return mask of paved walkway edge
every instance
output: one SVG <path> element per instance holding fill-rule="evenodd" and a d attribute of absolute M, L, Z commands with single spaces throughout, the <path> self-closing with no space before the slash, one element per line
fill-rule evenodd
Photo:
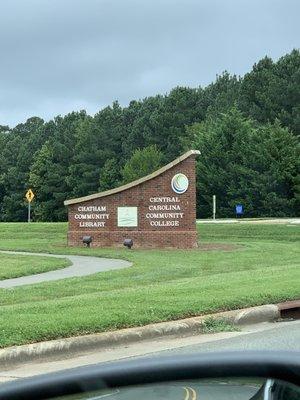
<path fill-rule="evenodd" d="M 37 256 L 59 258 L 63 258 L 67 259 L 71 262 L 70 266 L 64 268 L 51 270 L 47 272 L 40 273 L 2 280 L 0 280 L 0 289 L 6 289 L 14 287 L 53 281 L 77 277 L 86 276 L 106 271 L 130 267 L 133 265 L 131 262 L 120 259 L 115 259 L 84 255 L 85 256 L 67 255 L 62 255 L 47 253 L 38 253 L 15 251 L 0 250 L 0 253 L 11 254 Z"/>
<path fill-rule="evenodd" d="M 249 308 L 230 311 L 173 321 L 147 325 L 142 327 L 129 328 L 111 332 L 87 335 L 43 342 L 26 345 L 11 347 L 0 350 L 0 369 L 4 370 L 11 366 L 15 366 L 22 363 L 45 359 L 50 360 L 65 359 L 88 352 L 91 352 L 118 346 L 166 336 L 188 336 L 202 333 L 203 325 L 203 321 L 210 317 L 224 319 L 229 322 L 238 325 L 257 323 L 261 322 L 274 321 L 279 318 L 286 303 L 286 308 L 290 307 L 290 302 L 275 305 L 271 304 Z M 300 307 L 300 301 L 293 301 L 293 307 L 297 306 Z"/>

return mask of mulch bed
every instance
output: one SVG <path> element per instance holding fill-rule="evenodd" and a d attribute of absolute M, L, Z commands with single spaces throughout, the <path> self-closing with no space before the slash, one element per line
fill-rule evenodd
<path fill-rule="evenodd" d="M 231 251 L 240 249 L 243 247 L 240 245 L 231 244 L 223 243 L 225 244 L 219 243 L 203 243 L 199 242 L 198 245 L 198 249 L 202 251 L 217 251 L 215 250 L 222 251 Z"/>

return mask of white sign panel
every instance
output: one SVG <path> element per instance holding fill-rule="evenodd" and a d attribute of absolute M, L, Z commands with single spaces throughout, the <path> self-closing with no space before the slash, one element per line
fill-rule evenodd
<path fill-rule="evenodd" d="M 137 207 L 118 207 L 118 227 L 137 227 L 138 224 Z"/>

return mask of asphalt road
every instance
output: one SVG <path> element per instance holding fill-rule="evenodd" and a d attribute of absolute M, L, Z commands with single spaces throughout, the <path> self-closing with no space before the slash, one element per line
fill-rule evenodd
<path fill-rule="evenodd" d="M 185 354 L 192 354 L 204 352 L 260 350 L 279 350 L 300 351 L 300 320 L 298 321 L 256 324 L 244 327 L 242 332 L 236 332 L 227 337 L 222 333 L 209 335 L 203 340 L 204 335 L 195 336 L 188 338 L 165 338 L 167 350 L 155 351 L 163 344 L 156 341 L 145 343 L 140 343 L 138 352 L 134 347 L 127 346 L 127 356 L 125 356 L 124 349 L 110 349 L 107 353 L 115 353 L 114 358 L 105 362 L 95 362 L 96 358 L 103 359 L 103 352 L 99 350 L 99 354 L 87 355 L 76 360 L 65 360 L 60 362 L 65 363 L 64 368 L 71 369 L 76 366 L 83 365 L 89 366 L 94 364 L 101 365 L 117 360 L 124 362 L 137 358 L 160 357 L 168 355 Z M 181 400 L 220 400 L 245 400 L 251 399 L 263 384 L 262 380 L 257 381 L 223 380 L 214 381 L 190 381 L 123 389 L 111 391 L 106 390 L 100 393 L 94 393 L 90 395 L 90 399 L 128 400 L 141 399 L 146 400 L 150 399 Z M 7 371 L 0 374 L 4 378 L 19 378 L 45 372 L 43 365 L 49 367 L 52 362 L 48 363 L 24 366 L 13 371 Z M 59 371 L 63 366 L 58 363 L 52 370 Z M 132 356 L 135 350 L 138 355 Z"/>
<path fill-rule="evenodd" d="M 108 392 L 108 391 L 96 394 L 92 397 L 93 400 L 106 398 L 110 400 L 195 400 L 249 400 L 256 394 L 264 383 L 265 382 L 246 383 L 235 381 L 226 382 L 220 380 L 215 382 L 209 381 L 203 382 L 197 381 L 181 382 L 157 385 L 153 385 L 146 387 L 137 387 Z"/>
<path fill-rule="evenodd" d="M 123 389 L 118 392 L 106 393 L 110 400 L 148 399 L 185 400 L 199 400 L 197 399 L 216 400 L 242 400 L 251 399 L 263 384 L 262 380 L 255 382 L 242 383 L 238 380 L 220 380 L 212 382 L 202 381 L 191 381 L 138 388 Z M 300 321 L 274 323 L 271 329 L 269 324 L 267 329 L 260 330 L 261 325 L 257 325 L 257 331 L 234 337 L 169 350 L 153 353 L 138 358 L 159 357 L 180 354 L 193 354 L 201 352 L 234 351 L 269 350 L 277 350 L 300 351 Z M 100 394 L 99 399 L 104 398 Z M 256 329 L 253 325 L 252 329 Z"/>
<path fill-rule="evenodd" d="M 300 320 L 297 321 L 272 323 L 271 328 L 264 330 L 259 329 L 262 324 L 256 326 L 259 330 L 242 335 L 212 342 L 203 343 L 178 349 L 169 350 L 153 354 L 152 355 L 158 356 L 176 354 L 193 354 L 197 352 L 226 351 L 240 351 L 263 350 L 271 350 L 300 351 Z M 269 323 L 267 327 L 271 327 Z M 251 329 L 255 329 L 254 325 Z"/>

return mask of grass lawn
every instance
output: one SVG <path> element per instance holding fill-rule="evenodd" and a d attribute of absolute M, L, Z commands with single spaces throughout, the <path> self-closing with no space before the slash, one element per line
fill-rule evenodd
<path fill-rule="evenodd" d="M 198 225 L 199 237 L 202 243 L 219 243 L 235 245 L 235 249 L 229 251 L 171 250 L 147 250 L 66 248 L 66 224 L 33 223 L 29 224 L 2 224 L 0 226 L 0 249 L 22 250 L 68 254 L 89 255 L 129 259 L 134 265 L 127 269 L 101 273 L 90 276 L 34 285 L 12 289 L 0 289 L 0 347 L 76 335 L 110 330 L 185 317 L 241 307 L 277 302 L 291 299 L 300 298 L 300 230 L 299 226 L 238 224 L 228 225 Z"/>
<path fill-rule="evenodd" d="M 16 255 L 5 254 L 0 252 L 0 280 L 19 277 L 29 275 L 45 272 L 62 268 L 69 266 L 70 264 L 69 260 L 65 259 L 54 259 L 47 257 L 38 256 Z"/>

